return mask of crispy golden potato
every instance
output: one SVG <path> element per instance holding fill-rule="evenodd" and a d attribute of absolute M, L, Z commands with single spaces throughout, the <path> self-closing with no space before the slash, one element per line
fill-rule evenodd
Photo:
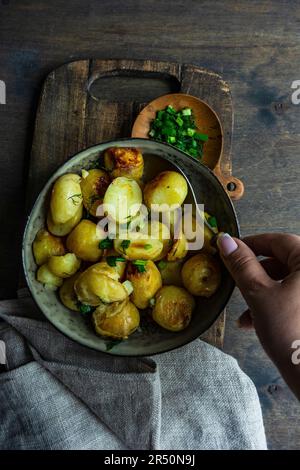
<path fill-rule="evenodd" d="M 190 293 L 196 296 L 211 297 L 217 290 L 220 285 L 221 279 L 221 272 L 220 265 L 217 259 L 209 254 L 203 252 L 195 255 L 186 261 L 181 271 L 184 286 Z"/>
<path fill-rule="evenodd" d="M 171 285 L 169 286 L 163 286 L 157 293 L 155 297 L 155 304 L 152 311 L 153 318 L 161 327 L 174 332 L 180 331 L 187 327 L 190 322 L 193 311 L 195 307 L 195 300 L 185 289 Z"/>
<path fill-rule="evenodd" d="M 59 296 L 61 301 L 65 306 L 71 310 L 75 311 L 79 311 L 78 304 L 78 300 L 74 289 L 74 285 L 75 281 L 79 278 L 80 273 L 77 272 L 76 274 L 69 278 L 65 279 L 62 285 L 59 290 Z"/>
<path fill-rule="evenodd" d="M 55 224 L 52 218 L 51 213 L 49 210 L 47 217 L 47 224 L 49 232 L 50 232 L 54 235 L 59 236 L 65 236 L 69 234 L 72 230 L 80 221 L 82 217 L 82 204 L 77 210 L 76 214 L 70 219 L 65 223 L 61 224 Z"/>
<path fill-rule="evenodd" d="M 138 327 L 140 322 L 140 318 L 139 311 L 132 302 L 127 302 L 123 309 L 118 313 L 112 316 L 108 316 L 104 313 L 96 309 L 93 313 L 93 321 L 95 329 L 98 334 L 103 336 L 110 337 L 118 339 L 127 339 Z"/>
<path fill-rule="evenodd" d="M 50 270 L 47 264 L 42 264 L 44 265 L 40 266 L 37 272 L 37 279 L 40 283 L 44 284 L 47 289 L 51 290 L 55 290 L 62 285 L 63 281 L 63 279 L 53 274 Z"/>
<path fill-rule="evenodd" d="M 158 269 L 154 263 L 150 260 L 146 262 L 145 268 L 145 272 L 139 272 L 136 266 L 131 263 L 129 263 L 126 276 L 128 280 L 132 283 L 133 288 L 133 292 L 131 295 L 131 300 L 138 308 L 143 309 L 147 308 L 149 305 L 149 300 L 153 298 L 156 293 L 162 286 L 162 281 L 160 273 Z"/>
<path fill-rule="evenodd" d="M 34 240 L 33 245 L 33 252 L 35 260 L 37 265 L 41 265 L 45 263 L 51 256 L 56 255 L 62 255 L 65 253 L 65 249 L 61 239 L 54 236 L 45 229 L 40 229 L 37 233 Z"/>
<path fill-rule="evenodd" d="M 58 178 L 54 184 L 51 195 L 50 206 L 51 216 L 54 224 L 64 224 L 75 216 L 80 206 L 82 206 L 82 194 L 80 184 L 80 177 L 76 174 L 69 173 Z"/>
<path fill-rule="evenodd" d="M 170 247 L 172 244 L 170 231 L 168 227 L 164 224 L 158 221 L 154 220 L 142 229 L 142 233 L 147 231 L 148 235 L 153 239 L 157 239 L 161 241 L 163 245 L 163 248 L 159 255 L 155 256 L 152 261 L 157 261 L 165 257 L 170 249 Z"/>
<path fill-rule="evenodd" d="M 72 231 L 68 236 L 66 243 L 67 248 L 70 252 L 74 253 L 77 257 L 85 261 L 94 262 L 98 261 L 102 255 L 102 251 L 99 247 L 99 242 L 102 240 L 101 235 L 97 229 L 97 225 L 89 220 L 83 219 Z"/>
<path fill-rule="evenodd" d="M 208 253 L 215 254 L 217 251 L 215 247 L 211 245 L 211 241 L 215 234 L 206 226 L 208 225 L 198 223 L 195 217 L 191 217 L 191 223 L 192 221 L 191 227 L 187 222 L 184 228 L 184 233 L 186 237 L 188 242 L 194 242 L 196 238 L 199 239 L 203 236 L 203 250 Z"/>
<path fill-rule="evenodd" d="M 127 263 L 126 261 L 116 261 L 116 266 L 113 267 L 117 272 L 119 276 L 119 279 L 123 279 L 124 278 L 126 269 Z M 107 258 L 110 256 L 120 257 L 119 253 L 118 253 L 113 249 L 107 249 L 104 251 L 103 258 L 103 262 L 104 260 L 107 265 Z"/>
<path fill-rule="evenodd" d="M 127 259 L 132 260 L 149 260 L 158 259 L 163 250 L 164 246 L 161 240 L 157 239 L 148 239 L 142 238 L 146 235 L 142 233 L 137 233 L 135 238 L 131 240 L 126 240 L 114 239 L 114 248 L 116 252 Z"/>
<path fill-rule="evenodd" d="M 138 180 L 142 178 L 144 166 L 144 162 L 143 157 L 139 150 L 134 148 L 124 148 L 114 147 L 106 150 L 104 154 L 104 161 L 105 167 L 111 174 L 112 178 L 122 177 L 126 177 Z"/>
<path fill-rule="evenodd" d="M 162 261 L 158 263 L 158 268 L 161 274 L 162 281 L 163 285 L 172 285 L 180 287 L 184 285 L 183 284 L 181 276 L 181 271 L 183 264 L 183 260 L 175 261 L 170 262 L 165 260 L 162 260 Z"/>
<path fill-rule="evenodd" d="M 75 254 L 71 253 L 66 254 L 61 256 L 51 256 L 48 261 L 48 267 L 53 274 L 59 277 L 63 278 L 67 278 L 73 276 L 77 272 L 80 267 L 81 261 L 77 258 Z"/>
<path fill-rule="evenodd" d="M 102 303 L 100 303 L 96 310 L 97 310 L 97 314 L 101 314 L 101 315 L 105 314 L 105 317 L 108 318 L 117 314 L 120 313 L 129 301 L 129 297 L 127 297 L 127 298 L 121 301 L 117 302 L 113 302 L 108 304 Z"/>
<path fill-rule="evenodd" d="M 175 261 L 183 258 L 186 256 L 188 249 L 188 245 L 185 237 L 183 233 L 181 233 L 179 238 L 176 240 L 174 240 L 173 244 L 170 250 L 167 255 L 167 261 Z"/>
<path fill-rule="evenodd" d="M 96 216 L 97 209 L 103 202 L 104 195 L 110 183 L 110 179 L 108 174 L 104 171 L 100 169 L 91 169 L 91 170 L 83 172 L 82 179 L 80 184 L 82 192 L 83 204 L 87 211 L 94 216 Z"/>
<path fill-rule="evenodd" d="M 104 197 L 105 213 L 118 223 L 126 223 L 137 214 L 142 203 L 142 192 L 137 182 L 133 179 L 125 177 L 118 177 L 112 181 L 107 190 Z"/>
<path fill-rule="evenodd" d="M 105 261 L 101 261 L 95 264 L 94 264 L 88 268 L 87 267 L 86 273 L 89 269 L 95 271 L 99 274 L 103 274 L 115 280 L 119 280 L 120 278 L 119 272 L 117 268 L 117 266 L 109 266 L 107 262 Z"/>
<path fill-rule="evenodd" d="M 166 207 L 162 207 L 158 210 L 161 212 L 170 212 L 170 206 L 173 206 L 173 209 L 182 205 L 187 195 L 188 189 L 186 180 L 180 173 L 172 171 L 165 171 L 160 173 L 151 181 L 146 184 L 144 190 L 144 199 L 147 206 L 150 210 L 152 205 L 166 205 Z M 156 210 L 153 207 L 152 210 Z"/>
<path fill-rule="evenodd" d="M 127 292 L 123 285 L 116 279 L 107 275 L 109 271 L 109 266 L 106 268 L 98 266 L 98 271 L 96 267 L 92 266 L 82 273 L 75 282 L 74 287 L 78 300 L 86 305 L 97 306 L 104 302 L 104 303 L 117 302 L 121 301 L 127 298 L 128 296 Z M 118 276 L 117 271 L 112 270 L 113 276 Z"/>

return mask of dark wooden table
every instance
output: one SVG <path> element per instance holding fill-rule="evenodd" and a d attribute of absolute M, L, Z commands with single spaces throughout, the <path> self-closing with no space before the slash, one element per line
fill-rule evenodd
<path fill-rule="evenodd" d="M 300 107 L 291 103 L 291 83 L 300 78 L 300 10 L 297 0 L 202 1 L 100 0 L 43 1 L 1 0 L 0 5 L 0 80 L 5 81 L 7 89 L 7 105 L 0 105 L 1 178 L 0 187 L 2 229 L 0 235 L 0 293 L 2 298 L 15 296 L 20 265 L 20 244 L 24 220 L 24 194 L 35 113 L 41 83 L 49 71 L 63 63 L 88 57 L 168 60 L 194 64 L 209 68 L 221 74 L 231 87 L 235 112 L 235 123 L 233 143 L 233 157 L 234 175 L 244 180 L 246 190 L 244 198 L 236 204 L 243 234 L 277 230 L 300 233 L 299 175 L 300 131 Z M 269 448 L 295 449 L 300 447 L 299 406 L 262 350 L 254 334 L 239 332 L 235 325 L 235 320 L 244 307 L 238 292 L 230 301 L 224 350 L 237 358 L 242 368 L 255 382 L 261 399 Z"/>

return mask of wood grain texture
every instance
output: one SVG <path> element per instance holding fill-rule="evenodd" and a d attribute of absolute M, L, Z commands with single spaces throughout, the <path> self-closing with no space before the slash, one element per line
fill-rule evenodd
<path fill-rule="evenodd" d="M 106 60 L 95 60 L 91 59 L 65 64 L 49 74 L 44 83 L 37 112 L 33 141 L 28 183 L 28 211 L 32 205 L 38 193 L 54 170 L 74 154 L 83 149 L 101 142 L 131 135 L 132 125 L 139 111 L 146 103 L 142 101 L 136 101 L 124 100 L 120 102 L 113 97 L 113 89 L 110 99 L 102 99 L 100 85 L 97 97 L 91 93 L 91 87 L 97 79 L 101 83 L 101 77 L 125 77 L 127 83 L 133 78 L 140 77 L 140 96 L 143 97 L 142 90 L 147 84 L 147 77 L 177 81 L 179 86 L 183 77 L 183 91 L 193 87 L 193 95 L 198 97 L 198 85 L 201 98 L 207 102 L 211 101 L 218 102 L 218 108 L 222 114 L 225 130 L 227 118 L 230 126 L 227 131 L 224 146 L 226 148 L 224 165 L 227 175 L 231 174 L 230 148 L 232 121 L 232 109 L 229 88 L 218 75 L 202 70 L 198 71 L 197 67 L 184 66 L 174 63 L 152 61 Z M 225 312 L 223 312 L 211 328 L 203 335 L 203 339 L 218 347 L 223 347 L 225 320 Z M 210 95 L 214 96 L 212 101 Z"/>
<path fill-rule="evenodd" d="M 232 144 L 234 175 L 243 180 L 246 190 L 243 198 L 235 204 L 243 235 L 267 231 L 287 231 L 300 233 L 300 202 L 299 197 L 300 107 L 291 104 L 291 82 L 299 78 L 300 48 L 300 12 L 298 0 L 200 0 L 173 0 L 172 4 L 153 0 L 125 0 L 90 0 L 84 1 L 7 0 L 0 4 L 0 79 L 5 81 L 7 86 L 7 104 L 0 107 L 1 172 L 0 177 L 0 219 L 5 222 L 5 227 L 0 233 L 0 296 L 15 297 L 18 281 L 16 273 L 20 268 L 20 247 L 24 221 L 25 188 L 37 101 L 43 81 L 50 72 L 64 63 L 91 57 L 107 58 L 148 59 L 195 64 L 202 68 L 213 70 L 230 84 L 234 106 L 234 130 Z M 281 382 L 277 393 L 269 394 L 278 380 L 278 373 L 267 359 L 253 334 L 243 334 L 236 328 L 235 319 L 245 308 L 240 296 L 235 296 L 227 309 L 225 350 L 236 358 L 257 386 L 262 405 L 269 447 L 280 449 L 299 449 L 299 405 L 290 395 L 285 384 Z"/>

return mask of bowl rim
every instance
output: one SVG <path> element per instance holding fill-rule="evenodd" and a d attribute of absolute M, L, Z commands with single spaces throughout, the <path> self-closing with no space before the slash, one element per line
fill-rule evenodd
<path fill-rule="evenodd" d="M 130 354 L 118 353 L 115 349 L 113 352 L 100 349 L 89 344 L 84 341 L 77 338 L 75 334 L 67 333 L 57 325 L 53 323 L 43 309 L 42 304 L 38 299 L 31 286 L 31 282 L 29 278 L 26 263 L 25 244 L 32 216 L 41 198 L 46 186 L 50 184 L 50 180 L 54 181 L 56 176 L 64 165 L 70 162 L 81 154 L 91 151 L 100 146 L 114 146 L 125 141 L 137 141 L 137 147 L 139 142 L 144 142 L 148 144 L 152 142 L 156 145 L 167 148 L 172 151 L 178 152 L 183 156 L 200 165 L 205 173 L 206 170 L 212 177 L 220 188 L 228 202 L 231 210 L 236 231 L 237 237 L 240 238 L 240 227 L 235 208 L 230 197 L 225 190 L 222 184 L 212 170 L 201 162 L 196 160 L 184 152 L 169 144 L 156 141 L 151 139 L 132 137 L 124 137 L 111 140 L 104 141 L 94 145 L 84 148 L 69 158 L 53 172 L 41 189 L 28 215 L 22 239 L 22 266 L 28 288 L 35 303 L 41 312 L 53 327 L 67 338 L 82 346 L 93 350 L 103 354 L 108 354 L 115 357 L 150 357 L 179 349 L 197 339 L 201 339 L 201 335 L 208 331 L 224 310 L 228 303 L 231 297 L 235 287 L 235 283 L 233 281 L 232 286 L 229 290 L 223 305 L 209 323 L 206 329 L 200 334 L 192 334 L 188 340 L 176 346 L 167 348 L 167 349 L 149 354 L 144 353 Z"/>

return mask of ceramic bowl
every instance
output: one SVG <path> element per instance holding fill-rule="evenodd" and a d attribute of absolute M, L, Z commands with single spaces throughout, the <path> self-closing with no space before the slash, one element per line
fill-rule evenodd
<path fill-rule="evenodd" d="M 55 180 L 64 173 L 73 172 L 80 172 L 82 168 L 91 168 L 105 149 L 112 146 L 127 147 L 137 147 L 144 154 L 146 179 L 150 179 L 160 171 L 173 166 L 176 170 L 184 173 L 189 183 L 189 198 L 195 197 L 197 202 L 205 204 L 205 209 L 216 216 L 221 231 L 227 232 L 235 236 L 239 236 L 239 230 L 236 215 L 231 201 L 219 181 L 211 170 L 180 151 L 171 146 L 146 139 L 122 139 L 96 145 L 81 152 L 70 159 L 55 172 L 38 196 L 27 223 L 24 235 L 22 251 L 24 271 L 29 288 L 38 306 L 50 322 L 59 330 L 74 341 L 86 346 L 106 353 L 109 341 L 96 335 L 89 321 L 80 314 L 69 310 L 59 301 L 57 293 L 45 289 L 43 285 L 36 280 L 37 267 L 35 263 L 32 251 L 32 243 L 38 230 L 45 226 L 45 220 L 48 209 L 50 191 Z M 108 353 L 121 356 L 147 356 L 168 351 L 181 346 L 195 339 L 209 328 L 224 309 L 230 297 L 234 287 L 233 280 L 223 267 L 221 286 L 215 295 L 208 299 L 200 298 L 196 301 L 197 305 L 190 324 L 185 330 L 175 333 L 170 332 L 161 328 L 152 321 L 149 314 L 141 314 L 141 327 L 127 340 L 115 345 Z"/>

